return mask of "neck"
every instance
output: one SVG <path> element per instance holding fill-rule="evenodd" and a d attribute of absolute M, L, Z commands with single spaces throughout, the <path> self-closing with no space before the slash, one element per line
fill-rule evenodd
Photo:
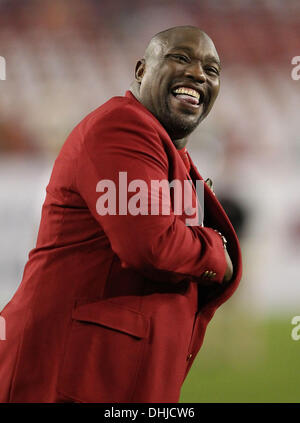
<path fill-rule="evenodd" d="M 139 89 L 136 84 L 135 81 L 130 85 L 129 90 L 138 101 L 140 101 L 139 96 Z"/>
<path fill-rule="evenodd" d="M 186 137 L 179 139 L 172 139 L 172 141 L 177 150 L 183 149 L 186 145 L 188 141 L 188 138 Z M 135 80 L 131 85 L 129 89 L 135 98 L 140 102 L 139 90 L 139 86 L 135 83 L 137 82 Z"/>
<path fill-rule="evenodd" d="M 179 150 L 184 148 L 187 144 L 188 140 L 188 138 L 184 138 L 180 139 L 172 140 L 172 141 L 176 148 L 177 149 Z"/>

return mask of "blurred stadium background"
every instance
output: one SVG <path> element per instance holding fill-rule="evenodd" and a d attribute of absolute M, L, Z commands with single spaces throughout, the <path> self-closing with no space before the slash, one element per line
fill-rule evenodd
<path fill-rule="evenodd" d="M 86 114 L 114 95 L 123 95 L 132 80 L 135 64 L 153 34 L 171 26 L 189 24 L 198 26 L 205 30 L 214 41 L 222 61 L 221 92 L 212 113 L 190 138 L 189 150 L 202 176 L 213 178 L 216 192 L 234 221 L 241 240 L 244 260 L 244 274 L 238 293 L 217 312 L 209 326 L 204 344 L 184 385 L 181 402 L 300 402 L 300 343 L 291 339 L 292 317 L 300 314 L 300 196 L 299 192 L 300 172 L 300 81 L 291 79 L 292 57 L 300 55 L 300 0 L 197 0 L 134 1 L 58 0 L 0 0 L 0 55 L 6 59 L 6 80 L 0 83 L 0 309 L 6 304 L 19 285 L 29 250 L 34 247 L 45 189 L 55 157 L 69 132 Z"/>

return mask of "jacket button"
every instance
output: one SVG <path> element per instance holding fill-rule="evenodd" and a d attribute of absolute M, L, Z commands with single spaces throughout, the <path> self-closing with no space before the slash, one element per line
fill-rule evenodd
<path fill-rule="evenodd" d="M 203 272 L 202 277 L 210 279 L 214 279 L 216 275 L 216 273 L 214 271 L 210 270 L 205 270 L 207 271 Z"/>
<path fill-rule="evenodd" d="M 192 358 L 193 354 L 191 352 L 189 355 L 188 353 L 187 360 L 188 361 Z"/>

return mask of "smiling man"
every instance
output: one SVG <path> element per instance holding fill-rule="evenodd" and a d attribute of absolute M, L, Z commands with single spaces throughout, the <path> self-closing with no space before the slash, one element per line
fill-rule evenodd
<path fill-rule="evenodd" d="M 208 36 L 197 28 L 187 26 L 172 28 L 154 36 L 146 50 L 144 57 L 136 64 L 135 79 L 125 96 L 114 97 L 84 118 L 69 135 L 55 163 L 47 189 L 36 246 L 30 253 L 21 284 L 13 298 L 0 313 L 6 324 L 6 339 L 0 342 L 0 402 L 178 402 L 183 382 L 202 344 L 207 325 L 218 307 L 234 293 L 241 278 L 241 256 L 239 243 L 232 225 L 211 189 L 202 179 L 185 148 L 188 136 L 210 111 L 219 91 L 220 63 L 214 44 Z M 181 214 L 175 213 L 180 196 L 175 198 L 170 189 L 167 194 L 171 207 L 167 214 L 160 209 L 146 213 L 138 207 L 138 202 L 152 199 L 147 188 L 152 186 L 153 181 L 184 184 L 192 187 L 192 204 L 197 204 L 196 186 L 198 181 L 204 182 L 205 219 L 192 226 L 185 225 L 188 211 L 184 203 Z M 99 196 L 105 193 L 107 202 L 113 205 L 113 212 L 99 212 Z M 136 206 L 133 213 L 126 207 L 127 202 Z M 163 195 L 159 188 L 156 193 L 156 200 L 162 199 Z M 108 187 L 115 196 L 103 192 L 103 186 Z"/>
<path fill-rule="evenodd" d="M 133 85 L 132 92 L 139 100 L 164 126 L 177 148 L 181 148 L 185 145 L 186 140 L 178 142 L 178 138 L 183 138 L 190 134 L 207 115 L 211 109 L 218 94 L 220 85 L 220 61 L 212 40 L 202 31 L 193 27 L 176 27 L 162 32 L 153 37 L 146 50 L 144 58 L 136 64 L 136 81 Z"/>

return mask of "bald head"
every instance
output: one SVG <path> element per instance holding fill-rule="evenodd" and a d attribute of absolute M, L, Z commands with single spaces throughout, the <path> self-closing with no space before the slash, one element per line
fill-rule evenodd
<path fill-rule="evenodd" d="M 193 26 L 175 26 L 177 27 L 172 27 L 156 34 L 152 37 L 145 51 L 144 56 L 144 60 L 150 60 L 162 54 L 167 48 L 173 42 L 178 38 L 187 36 L 188 35 L 192 36 L 197 34 L 199 36 L 206 38 L 213 46 L 213 43 L 209 36 L 203 31 L 197 27 Z"/>
<path fill-rule="evenodd" d="M 219 80 L 220 64 L 218 54 L 213 42 L 208 35 L 197 27 L 189 26 L 177 26 L 160 32 L 152 37 L 145 51 L 144 56 L 136 65 L 135 80 L 131 87 L 133 94 L 163 125 L 176 146 L 175 141 L 190 134 L 209 112 L 219 91 Z"/>

